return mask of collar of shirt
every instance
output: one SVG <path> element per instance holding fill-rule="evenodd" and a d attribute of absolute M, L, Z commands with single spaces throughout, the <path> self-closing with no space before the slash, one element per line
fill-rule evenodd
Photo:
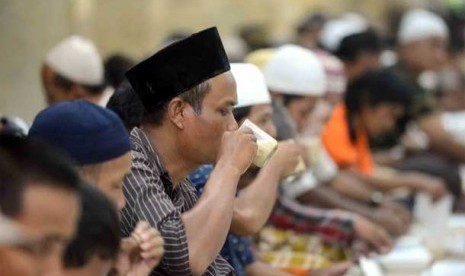
<path fill-rule="evenodd" d="M 152 163 L 158 170 L 157 176 L 159 176 L 163 183 L 165 191 L 169 196 L 170 198 L 174 199 L 175 190 L 168 172 L 164 166 L 155 147 L 145 133 L 139 128 L 135 127 L 131 132 L 131 143 L 133 147 L 140 147 L 140 148 L 146 157 L 148 161 Z"/>

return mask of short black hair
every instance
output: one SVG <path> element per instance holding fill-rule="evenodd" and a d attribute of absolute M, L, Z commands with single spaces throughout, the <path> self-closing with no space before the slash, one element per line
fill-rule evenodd
<path fill-rule="evenodd" d="M 88 184 L 84 184 L 80 186 L 81 206 L 81 216 L 78 225 L 77 234 L 64 251 L 63 262 L 65 268 L 79 268 L 87 265 L 90 260 L 94 255 L 104 260 L 115 260 L 119 250 L 120 243 L 118 214 L 115 206 L 111 200 L 107 198 L 104 194 Z"/>
<path fill-rule="evenodd" d="M 243 119 L 247 117 L 250 113 L 252 108 L 252 106 L 242 106 L 244 107 L 235 108 L 233 111 L 233 115 L 236 121 L 239 122 Z"/>
<path fill-rule="evenodd" d="M 30 185 L 48 185 L 66 190 L 76 191 L 80 185 L 80 179 L 74 163 L 62 153 L 51 147 L 41 142 L 28 137 L 19 137 L 8 134 L 0 134 L 0 160 L 2 160 L 0 167 L 0 208 L 6 216 L 13 217 L 19 215 L 22 210 L 22 196 L 26 187 Z"/>
<path fill-rule="evenodd" d="M 126 79 L 121 85 L 117 88 L 107 104 L 107 108 L 115 112 L 120 118 L 123 122 L 126 128 L 130 131 L 135 127 L 139 127 L 142 121 L 145 109 L 142 103 L 130 84 Z"/>
<path fill-rule="evenodd" d="M 352 126 L 352 118 L 364 108 L 367 106 L 375 107 L 381 104 L 388 103 L 398 104 L 404 107 L 408 111 L 413 99 L 413 92 L 411 88 L 404 80 L 388 69 L 380 69 L 376 70 L 370 70 L 354 81 L 349 85 L 345 94 L 344 101 L 348 116 L 348 121 L 350 128 L 351 136 L 352 140 L 355 140 L 355 130 Z"/>
<path fill-rule="evenodd" d="M 196 113 L 200 114 L 202 110 L 202 104 L 204 99 L 206 95 L 211 89 L 211 84 L 209 80 L 208 80 L 201 83 L 181 94 L 178 97 L 187 102 L 191 105 Z M 144 110 L 143 118 L 142 119 L 142 123 L 151 124 L 158 126 L 162 125 L 162 123 L 165 117 L 170 100 L 167 101 L 161 104 L 159 108 L 153 111 Z"/>
<path fill-rule="evenodd" d="M 356 60 L 361 54 L 366 53 L 372 53 L 376 54 L 381 52 L 382 48 L 382 43 L 381 39 L 378 34 L 371 28 L 363 32 L 351 35 L 344 38 L 340 43 L 339 47 L 332 53 L 345 62 L 352 62 Z"/>
<path fill-rule="evenodd" d="M 126 79 L 125 76 L 126 71 L 135 65 L 135 62 L 128 57 L 121 54 L 115 54 L 110 56 L 105 60 L 104 64 L 105 74 L 105 81 L 115 89 Z"/>

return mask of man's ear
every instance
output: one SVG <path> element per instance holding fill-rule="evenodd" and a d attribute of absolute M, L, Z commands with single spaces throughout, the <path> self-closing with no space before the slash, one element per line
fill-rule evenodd
<path fill-rule="evenodd" d="M 174 97 L 169 103 L 167 109 L 167 115 L 170 121 L 180 129 L 184 129 L 184 123 L 186 112 L 187 102 L 178 97 Z"/>

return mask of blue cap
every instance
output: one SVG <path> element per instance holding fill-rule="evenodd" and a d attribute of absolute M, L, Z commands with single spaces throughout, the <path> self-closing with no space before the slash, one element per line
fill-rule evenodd
<path fill-rule="evenodd" d="M 52 145 L 64 150 L 81 165 L 95 164 L 111 160 L 121 156 L 130 151 L 130 140 L 126 129 L 119 117 L 113 112 L 84 100 L 74 100 L 76 101 L 64 102 L 53 105 L 40 112 L 36 117 L 29 131 L 29 135 L 35 137 L 42 139 Z"/>

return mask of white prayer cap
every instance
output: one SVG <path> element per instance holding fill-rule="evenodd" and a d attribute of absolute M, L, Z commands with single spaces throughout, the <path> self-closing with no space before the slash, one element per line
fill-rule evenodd
<path fill-rule="evenodd" d="M 263 75 L 257 66 L 251 64 L 243 63 L 231 63 L 231 71 L 235 79 L 237 88 L 237 94 L 238 102 L 235 108 L 263 104 L 267 104 L 271 103 L 271 99 L 270 95 L 266 86 L 265 80 Z"/>
<path fill-rule="evenodd" d="M 348 36 L 364 32 L 370 27 L 364 18 L 358 14 L 348 13 L 340 18 L 327 22 L 324 26 L 321 32 L 319 39 L 320 43 L 328 50 L 333 52 L 337 51 L 343 39 Z"/>
<path fill-rule="evenodd" d="M 79 36 L 75 35 L 62 41 L 51 50 L 46 56 L 45 63 L 53 69 L 57 73 L 70 80 L 79 84 L 88 85 L 102 85 L 104 82 L 104 72 L 102 60 L 96 48 L 92 42 Z"/>
<path fill-rule="evenodd" d="M 278 48 L 265 66 L 263 70 L 267 86 L 270 90 L 286 94 L 305 96 L 322 96 L 326 89 L 326 79 L 323 67 L 319 59 L 312 51 L 302 47 L 294 45 L 285 45 Z"/>
<path fill-rule="evenodd" d="M 406 13 L 402 18 L 399 29 L 398 36 L 398 40 L 400 44 L 405 44 L 411 42 L 425 39 L 433 37 L 438 37 L 447 38 L 449 34 L 446 24 L 442 18 L 436 14 L 425 10 L 418 9 L 414 9 Z"/>

